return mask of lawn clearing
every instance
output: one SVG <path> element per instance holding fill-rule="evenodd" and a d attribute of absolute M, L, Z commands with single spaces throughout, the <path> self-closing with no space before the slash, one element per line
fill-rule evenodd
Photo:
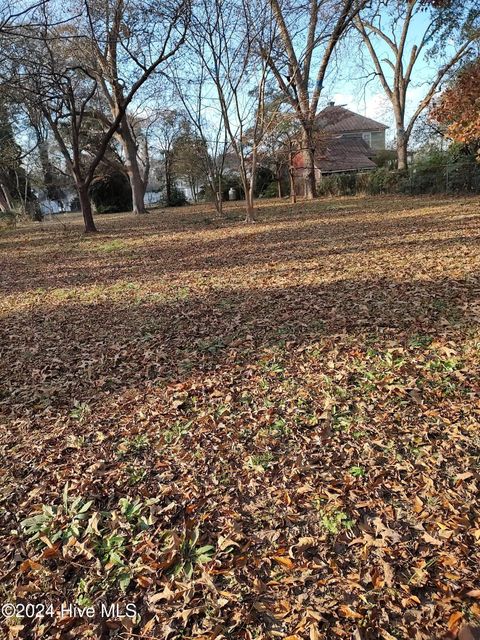
<path fill-rule="evenodd" d="M 83 237 L 80 219 L 26 226 L 0 235 L 0 269 L 3 291 L 0 303 L 0 405 L 2 467 L 0 572 L 3 602 L 51 604 L 54 611 L 42 618 L 12 617 L 3 624 L 5 638 L 276 638 L 372 640 L 454 638 L 461 625 L 480 621 L 480 408 L 479 404 L 480 310 L 480 199 L 392 198 L 336 199 L 290 205 L 265 202 L 254 225 L 241 224 L 241 209 L 231 206 L 224 221 L 217 221 L 208 206 L 157 211 L 138 219 L 129 215 L 97 216 L 102 235 Z M 71 610 L 60 617 L 62 603 L 96 609 L 93 619 Z M 118 604 L 120 615 L 101 615 L 99 603 Z M 127 604 L 134 604 L 136 617 L 124 616 Z"/>

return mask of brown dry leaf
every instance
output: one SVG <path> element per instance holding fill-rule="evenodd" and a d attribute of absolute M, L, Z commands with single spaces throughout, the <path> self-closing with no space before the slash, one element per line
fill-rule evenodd
<path fill-rule="evenodd" d="M 465 472 L 455 476 L 455 481 L 460 482 L 467 479 L 474 477 L 474 474 L 471 472 Z"/>
<path fill-rule="evenodd" d="M 347 618 L 356 619 L 362 619 L 363 617 L 362 615 L 357 612 L 347 605 L 343 604 L 339 606 L 339 611 L 341 615 Z"/>
<path fill-rule="evenodd" d="M 422 512 L 424 508 L 424 504 L 421 499 L 417 496 L 415 496 L 414 501 L 414 505 L 413 509 L 415 513 L 419 513 L 418 514 Z"/>
<path fill-rule="evenodd" d="M 219 550 L 223 551 L 228 548 L 231 547 L 240 547 L 240 544 L 231 539 L 220 536 L 218 539 L 217 546 Z"/>
<path fill-rule="evenodd" d="M 148 600 L 150 604 L 155 604 L 160 601 L 164 600 L 169 601 L 175 597 L 175 592 L 170 589 L 168 585 L 165 585 L 163 591 L 157 593 L 150 596 Z"/>
<path fill-rule="evenodd" d="M 24 573 L 29 571 L 31 570 L 36 571 L 40 571 L 46 569 L 43 565 L 36 561 L 31 559 L 27 559 L 21 564 L 19 568 L 20 572 Z"/>
<path fill-rule="evenodd" d="M 311 636 L 315 627 L 321 639 L 362 637 L 428 640 L 454 634 L 462 619 L 448 632 L 446 621 L 453 610 L 474 617 L 478 608 L 479 498 L 475 453 L 478 448 L 480 309 L 479 198 L 470 196 L 394 196 L 330 198 L 290 205 L 281 200 L 259 200 L 257 225 L 240 223 L 240 203 L 227 204 L 224 218 L 214 216 L 209 203 L 159 211 L 137 218 L 124 214 L 98 217 L 103 233 L 83 238 L 75 214 L 33 225 L 27 221 L 0 235 L 0 431 L 2 516 L 0 573 L 4 591 L 29 601 L 69 602 L 84 583 L 101 602 L 137 602 L 139 635 L 173 638 L 181 632 L 190 638 Z M 108 626 L 74 618 L 60 625 L 54 620 L 26 622 L 20 635 L 36 640 L 120 634 L 123 622 L 113 621 Z M 46 565 L 50 573 L 20 569 L 27 557 Z M 23 523 L 39 515 L 40 535 L 33 540 Z M 90 504 L 79 520 L 72 512 Z"/>
<path fill-rule="evenodd" d="M 311 625 L 309 629 L 309 636 L 310 640 L 320 640 L 320 634 L 316 625 Z"/>
<path fill-rule="evenodd" d="M 441 546 L 443 545 L 443 541 L 433 537 L 427 532 L 425 532 L 422 536 L 423 540 L 428 543 L 437 546 Z"/>
<path fill-rule="evenodd" d="M 294 569 L 295 566 L 291 559 L 287 556 L 278 556 L 276 555 L 271 557 L 273 558 L 271 559 L 275 560 L 275 561 L 288 569 Z"/>
<path fill-rule="evenodd" d="M 136 578 L 136 582 L 143 588 L 147 588 L 149 587 L 153 584 L 153 580 L 151 578 L 144 576 L 140 576 Z"/>
<path fill-rule="evenodd" d="M 449 630 L 453 632 L 457 630 L 460 622 L 463 618 L 463 612 L 459 611 L 456 611 L 450 615 L 447 625 Z"/>
<path fill-rule="evenodd" d="M 56 544 L 57 545 L 48 546 L 45 548 L 41 555 L 42 560 L 43 559 L 52 558 L 58 556 L 59 554 L 60 545 Z"/>
<path fill-rule="evenodd" d="M 294 557 L 295 553 L 301 553 L 306 550 L 318 545 L 318 541 L 316 538 L 309 536 L 311 537 L 303 537 L 299 538 L 298 542 L 291 547 L 289 552 L 292 558 Z"/>

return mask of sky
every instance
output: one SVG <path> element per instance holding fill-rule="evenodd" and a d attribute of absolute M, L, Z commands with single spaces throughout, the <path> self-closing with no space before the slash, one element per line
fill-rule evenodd
<path fill-rule="evenodd" d="M 363 115 L 379 121 L 388 126 L 387 141 L 392 142 L 395 135 L 395 123 L 391 105 L 378 79 L 365 85 L 365 80 L 361 77 L 366 74 L 359 63 L 358 45 L 347 46 L 340 49 L 336 63 L 336 68 L 342 71 L 331 74 L 322 96 L 323 107 L 329 101 L 333 101 Z M 435 77 L 438 69 L 446 60 L 451 58 L 455 51 L 455 44 L 452 37 L 442 42 L 441 52 L 434 58 L 423 57 L 416 63 L 412 77 L 412 82 L 407 93 L 407 116 L 412 114 L 427 92 L 431 79 Z M 429 12 L 421 12 L 413 19 L 410 27 L 406 50 L 408 56 L 413 45 L 420 41 L 429 23 Z M 387 57 L 392 58 L 392 52 L 385 43 L 380 49 L 380 59 Z M 367 51 L 364 51 L 364 62 L 372 71 L 373 65 Z M 380 46 L 377 39 L 375 45 Z"/>
<path fill-rule="evenodd" d="M 365 67 L 372 68 L 371 60 L 364 46 L 359 47 L 358 41 L 347 39 L 339 48 L 327 77 L 320 101 L 319 110 L 332 100 L 337 104 L 343 105 L 354 111 L 383 123 L 389 127 L 387 131 L 387 142 L 392 143 L 395 136 L 395 124 L 391 104 L 378 80 L 366 84 L 364 77 L 366 73 Z M 416 64 L 408 92 L 407 115 L 415 110 L 418 104 L 428 90 L 428 85 L 425 81 L 434 77 L 445 56 L 451 56 L 453 49 L 453 42 L 447 42 L 442 50 L 442 57 L 435 60 L 421 59 Z M 429 22 L 429 12 L 421 12 L 412 20 L 406 50 L 408 56 L 412 46 L 420 41 Z M 213 123 L 218 121 L 219 107 L 215 89 L 204 87 L 205 102 L 203 110 L 206 119 Z M 382 47 L 376 42 L 380 52 L 380 58 L 392 57 L 392 53 L 384 43 Z M 300 52 L 304 44 L 305 29 L 300 29 L 298 33 L 298 46 Z M 182 69 L 179 76 L 188 75 L 189 69 Z M 316 71 L 313 65 L 312 79 Z M 192 89 L 193 99 L 196 91 Z M 361 64 L 361 55 L 363 55 L 363 64 Z M 175 59 L 173 65 L 179 64 Z M 178 57 L 182 58 L 181 51 Z M 189 70 L 194 72 L 194 68 Z"/>

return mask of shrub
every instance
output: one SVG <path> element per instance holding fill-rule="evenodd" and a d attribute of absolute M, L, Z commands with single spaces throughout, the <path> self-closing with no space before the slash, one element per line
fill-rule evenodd
<path fill-rule="evenodd" d="M 322 178 L 321 182 L 317 185 L 317 189 L 318 195 L 331 196 L 336 196 L 345 195 L 342 191 L 340 176 L 339 174 L 333 174 Z"/>
<path fill-rule="evenodd" d="M 356 183 L 357 193 L 368 194 L 369 192 L 369 187 L 371 179 L 371 173 L 364 172 L 362 173 L 358 173 Z"/>
<path fill-rule="evenodd" d="M 396 170 L 392 171 L 385 168 L 380 168 L 369 174 L 370 178 L 366 185 L 366 192 L 371 195 L 374 195 L 386 193 L 397 193 L 402 191 L 405 181 L 408 177 L 405 172 Z"/>
<path fill-rule="evenodd" d="M 90 197 L 98 213 L 114 213 L 122 211 L 128 211 L 132 209 L 132 195 L 130 185 L 127 177 L 122 172 L 116 172 L 97 177 L 89 190 Z"/>
<path fill-rule="evenodd" d="M 386 168 L 393 169 L 397 166 L 397 155 L 395 151 L 390 149 L 382 149 L 377 151 L 374 160 L 377 166 Z"/>
<path fill-rule="evenodd" d="M 5 228 L 10 227 L 15 227 L 17 220 L 17 213 L 13 210 L 7 210 L 5 211 L 0 211 L 0 226 Z"/>
<path fill-rule="evenodd" d="M 264 188 L 260 195 L 265 198 L 274 198 L 278 196 L 278 184 L 276 181 L 272 181 Z"/>
<path fill-rule="evenodd" d="M 393 170 L 383 166 L 373 171 L 357 173 L 341 173 L 324 176 L 317 187 L 317 191 L 320 196 L 337 196 L 361 194 L 373 195 L 405 193 L 409 194 L 458 193 L 480 193 L 480 165 L 471 149 L 457 145 L 452 145 L 446 150 L 442 150 L 432 147 L 427 147 L 417 154 L 415 162 L 408 171 Z"/>
<path fill-rule="evenodd" d="M 185 192 L 181 189 L 177 188 L 176 186 L 172 186 L 170 192 L 170 196 L 169 201 L 165 205 L 175 207 L 182 206 L 188 204 L 187 197 L 186 199 Z"/>
<path fill-rule="evenodd" d="M 380 168 L 374 171 L 361 173 L 352 173 L 336 174 L 324 177 L 318 186 L 318 195 L 340 196 L 345 195 L 355 195 L 358 193 L 365 193 L 371 195 L 386 193 L 397 193 L 401 191 L 407 178 L 404 172 L 392 171 L 385 168 Z"/>

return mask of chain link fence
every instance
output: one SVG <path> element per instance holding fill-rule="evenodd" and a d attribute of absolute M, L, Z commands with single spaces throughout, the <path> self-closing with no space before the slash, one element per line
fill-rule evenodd
<path fill-rule="evenodd" d="M 430 193 L 480 193 L 480 164 L 470 161 L 458 161 L 454 163 L 428 167 L 424 166 L 414 166 L 410 169 L 408 182 L 404 187 L 406 191 L 413 194 Z"/>
<path fill-rule="evenodd" d="M 364 194 L 372 195 L 394 193 L 402 193 L 414 195 L 443 193 L 448 194 L 480 194 L 480 164 L 471 159 L 466 159 L 447 164 L 413 164 L 407 172 L 384 168 L 380 168 L 374 171 L 366 172 L 332 174 L 323 176 L 318 186 L 318 195 L 330 195 L 334 196 Z"/>

